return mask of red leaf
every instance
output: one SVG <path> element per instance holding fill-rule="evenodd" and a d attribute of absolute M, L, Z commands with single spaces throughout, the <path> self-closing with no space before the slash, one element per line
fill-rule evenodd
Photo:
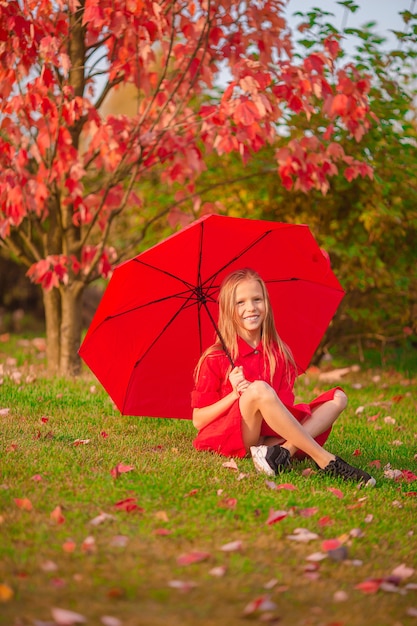
<path fill-rule="evenodd" d="M 370 579 L 356 585 L 355 588 L 361 591 L 366 594 L 372 594 L 376 593 L 379 589 L 383 581 L 383 579 Z"/>
<path fill-rule="evenodd" d="M 113 478 L 118 478 L 120 474 L 129 472 L 135 469 L 134 466 L 130 465 L 126 465 L 122 463 L 118 463 L 110 472 Z"/>
<path fill-rule="evenodd" d="M 329 491 L 334 494 L 337 498 L 342 499 L 344 496 L 343 492 L 340 490 L 336 488 L 329 487 L 328 490 Z"/>
<path fill-rule="evenodd" d="M 57 524 L 61 524 L 65 522 L 65 518 L 62 513 L 62 510 L 60 506 L 58 506 L 51 512 L 50 516 L 51 520 L 55 521 Z"/>
<path fill-rule="evenodd" d="M 316 514 L 319 510 L 318 507 L 307 507 L 309 508 L 300 509 L 298 512 L 298 514 L 302 516 L 307 518 L 312 516 Z"/>
<path fill-rule="evenodd" d="M 401 470 L 403 478 L 407 483 L 417 480 L 417 476 L 412 472 L 408 470 Z"/>
<path fill-rule="evenodd" d="M 183 496 L 186 497 L 191 497 L 195 496 L 198 492 L 198 489 L 194 489 L 192 490 Z"/>
<path fill-rule="evenodd" d="M 282 484 L 276 485 L 276 489 L 279 490 L 288 490 L 292 491 L 297 489 L 297 487 L 292 484 L 288 483 L 286 483 Z"/>
<path fill-rule="evenodd" d="M 267 525 L 271 525 L 276 523 L 282 520 L 286 517 L 287 517 L 288 513 L 287 511 L 283 511 L 271 509 L 270 510 L 266 523 Z"/>
<path fill-rule="evenodd" d="M 233 509 L 235 509 L 237 505 L 237 499 L 235 498 L 225 497 L 227 498 L 224 498 L 218 502 L 218 506 L 222 508 Z"/>
<path fill-rule="evenodd" d="M 144 510 L 143 508 L 138 506 L 137 503 L 136 498 L 132 497 L 122 500 L 118 501 L 114 506 L 119 510 L 127 512 L 137 512 L 141 513 L 145 511 Z"/>
<path fill-rule="evenodd" d="M 200 562 L 206 560 L 211 557 L 210 553 L 197 551 L 193 551 L 188 553 L 180 555 L 177 559 L 178 565 L 188 565 Z"/>
<path fill-rule="evenodd" d="M 321 547 L 323 551 L 328 552 L 334 550 L 338 548 L 342 545 L 340 541 L 337 539 L 331 539 L 323 541 Z"/>
<path fill-rule="evenodd" d="M 33 506 L 31 502 L 28 498 L 15 498 L 14 500 L 17 507 L 23 510 L 30 511 L 32 511 L 33 507 Z"/>

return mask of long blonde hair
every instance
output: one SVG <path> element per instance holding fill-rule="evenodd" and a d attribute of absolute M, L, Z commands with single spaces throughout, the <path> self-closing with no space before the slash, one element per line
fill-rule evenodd
<path fill-rule="evenodd" d="M 233 272 L 225 278 L 220 288 L 219 297 L 219 307 L 218 330 L 234 363 L 238 356 L 238 323 L 236 307 L 236 288 L 242 281 L 255 280 L 260 284 L 265 304 L 265 317 L 261 329 L 261 339 L 263 350 L 269 364 L 271 381 L 275 373 L 278 355 L 285 360 L 289 376 L 291 367 L 296 368 L 295 362 L 290 349 L 279 336 L 275 324 L 274 317 L 267 288 L 264 281 L 257 272 L 249 268 L 244 268 Z M 225 351 L 222 342 L 216 333 L 215 343 L 208 348 L 200 357 L 195 372 L 195 377 L 197 378 L 203 360 L 208 354 L 218 351 Z M 226 372 L 226 379 L 232 367 Z"/>

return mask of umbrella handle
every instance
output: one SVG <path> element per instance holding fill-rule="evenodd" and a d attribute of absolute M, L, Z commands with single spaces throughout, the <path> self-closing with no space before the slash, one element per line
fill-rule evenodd
<path fill-rule="evenodd" d="M 219 339 L 223 349 L 229 361 L 232 368 L 234 368 L 235 364 L 222 336 L 218 327 L 205 301 L 203 301 L 203 305 L 204 305 L 207 313 L 212 323 L 216 333 Z"/>

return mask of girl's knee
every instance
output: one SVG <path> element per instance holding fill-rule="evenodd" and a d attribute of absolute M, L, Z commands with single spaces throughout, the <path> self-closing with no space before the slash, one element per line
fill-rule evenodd
<path fill-rule="evenodd" d="M 337 404 L 341 411 L 347 407 L 348 401 L 347 395 L 341 390 L 337 389 L 334 394 L 334 398 L 333 399 L 336 404 Z"/>
<path fill-rule="evenodd" d="M 270 394 L 274 392 L 269 384 L 262 380 L 256 380 L 251 383 L 245 392 L 250 394 L 253 399 L 259 399 L 264 398 Z"/>

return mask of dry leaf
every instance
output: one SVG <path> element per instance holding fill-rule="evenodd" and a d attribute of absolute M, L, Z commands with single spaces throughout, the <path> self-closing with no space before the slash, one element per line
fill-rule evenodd
<path fill-rule="evenodd" d="M 18 508 L 28 511 L 32 511 L 33 507 L 33 506 L 31 502 L 28 498 L 15 498 L 14 501 Z"/>
<path fill-rule="evenodd" d="M 222 464 L 223 467 L 234 470 L 238 471 L 238 467 L 236 463 L 233 459 L 223 463 Z"/>
<path fill-rule="evenodd" d="M 94 526 L 97 526 L 102 523 L 108 520 L 116 520 L 115 516 L 108 514 L 103 512 L 91 520 L 90 521 L 89 523 Z"/>
<path fill-rule="evenodd" d="M 65 517 L 63 516 L 61 506 L 57 505 L 55 508 L 51 513 L 49 518 L 58 524 L 61 524 L 65 522 Z"/>
<path fill-rule="evenodd" d="M 230 542 L 225 544 L 221 546 L 220 550 L 224 551 L 225 552 L 231 552 L 238 551 L 242 550 L 243 544 L 241 540 L 235 540 L 237 541 Z"/>
<path fill-rule="evenodd" d="M 13 589 L 8 585 L 4 583 L 0 584 L 0 602 L 4 603 L 10 601 L 12 598 L 14 594 Z"/>
<path fill-rule="evenodd" d="M 109 616 L 105 615 L 100 618 L 101 623 L 105 626 L 122 626 L 122 622 L 118 618 L 111 616 Z"/>
<path fill-rule="evenodd" d="M 176 589 L 182 592 L 186 593 L 190 591 L 197 586 L 196 583 L 189 581 L 176 580 L 172 580 L 168 582 L 168 586 L 172 588 Z"/>
<path fill-rule="evenodd" d="M 243 612 L 244 615 L 251 615 L 256 612 L 260 612 L 271 611 L 276 610 L 277 606 L 271 599 L 269 595 L 265 595 L 258 597 L 253 600 L 247 604 Z"/>
<path fill-rule="evenodd" d="M 216 577 L 223 577 L 225 574 L 227 570 L 226 566 L 217 566 L 208 571 L 210 575 Z"/>
<path fill-rule="evenodd" d="M 210 553 L 197 551 L 193 551 L 180 555 L 177 559 L 177 565 L 188 565 L 201 562 L 211 557 Z"/>
<path fill-rule="evenodd" d="M 127 465 L 123 463 L 118 463 L 110 472 L 113 478 L 118 478 L 121 474 L 129 472 L 135 470 L 134 466 L 131 465 Z"/>
<path fill-rule="evenodd" d="M 78 613 L 71 611 L 59 608 L 52 608 L 51 611 L 54 620 L 58 626 L 73 626 L 71 625 L 87 622 L 84 616 Z"/>
<path fill-rule="evenodd" d="M 318 539 L 319 537 L 317 534 L 312 532 L 307 529 L 303 528 L 296 528 L 293 533 L 292 535 L 288 535 L 288 539 L 295 541 L 302 542 L 307 542 Z"/>
<path fill-rule="evenodd" d="M 287 511 L 270 509 L 268 517 L 266 521 L 266 525 L 271 525 L 276 523 L 282 520 L 289 515 Z"/>

